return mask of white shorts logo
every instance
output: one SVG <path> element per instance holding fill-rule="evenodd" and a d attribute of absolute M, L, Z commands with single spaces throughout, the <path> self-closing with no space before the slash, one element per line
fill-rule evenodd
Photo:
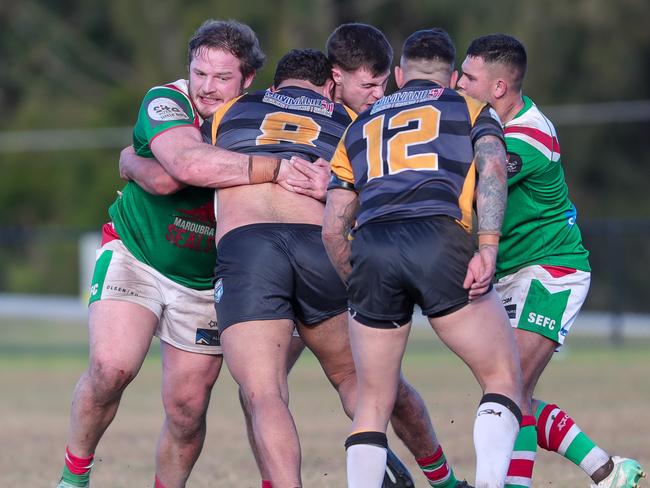
<path fill-rule="evenodd" d="M 188 120 L 189 116 L 184 111 L 174 100 L 167 98 L 157 98 L 149 102 L 147 109 L 148 115 L 150 119 L 163 122 L 177 120 Z"/>

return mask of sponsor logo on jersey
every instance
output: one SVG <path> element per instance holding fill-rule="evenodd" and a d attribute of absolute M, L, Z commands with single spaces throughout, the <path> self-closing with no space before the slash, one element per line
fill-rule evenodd
<path fill-rule="evenodd" d="M 173 245 L 179 248 L 187 249 L 199 252 L 214 252 L 215 221 L 213 208 L 211 202 L 207 202 L 203 206 L 188 210 L 184 209 L 176 209 L 176 211 L 182 214 L 181 216 L 173 216 L 173 221 L 168 226 L 165 238 Z"/>
<path fill-rule="evenodd" d="M 574 226 L 576 222 L 577 218 L 577 211 L 576 206 L 572 204 L 570 209 L 566 211 L 565 216 L 566 214 L 567 222 L 567 226 L 570 228 Z"/>
<path fill-rule="evenodd" d="M 274 105 L 285 109 L 303 111 L 315 113 L 329 117 L 331 117 L 334 111 L 335 103 L 319 97 L 306 97 L 308 96 L 293 97 L 267 89 L 262 100 L 262 102 Z"/>
<path fill-rule="evenodd" d="M 217 326 L 217 322 L 214 320 L 210 320 L 208 323 L 208 327 L 211 328 L 216 328 Z"/>
<path fill-rule="evenodd" d="M 444 88 L 432 88 L 430 89 L 399 92 L 384 97 L 376 102 L 372 107 L 371 114 L 384 110 L 406 106 L 439 99 L 444 92 Z"/>
<path fill-rule="evenodd" d="M 212 329 L 196 328 L 195 344 L 199 345 L 214 346 L 220 346 L 220 337 L 218 329 Z"/>
<path fill-rule="evenodd" d="M 210 225 L 214 227 L 216 223 L 214 211 L 213 202 L 209 201 L 199 207 L 191 209 L 176 209 L 181 213 L 189 217 L 191 217 L 196 221 L 198 221 Z"/>
<path fill-rule="evenodd" d="M 214 294 L 214 301 L 219 304 L 222 297 L 224 292 L 224 288 L 222 279 L 221 278 L 215 283 Z"/>
<path fill-rule="evenodd" d="M 507 152 L 507 163 L 506 167 L 507 171 L 507 177 L 510 178 L 517 174 L 521 171 L 522 167 L 522 161 L 521 157 L 517 154 L 512 152 Z"/>
<path fill-rule="evenodd" d="M 185 112 L 174 100 L 167 98 L 157 98 L 151 101 L 150 101 L 147 107 L 147 112 L 150 119 L 164 122 L 178 120 L 189 120 L 189 116 Z"/>

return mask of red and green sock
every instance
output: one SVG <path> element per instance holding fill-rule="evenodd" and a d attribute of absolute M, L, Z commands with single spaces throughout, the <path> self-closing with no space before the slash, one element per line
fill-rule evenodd
<path fill-rule="evenodd" d="M 432 455 L 425 457 L 416 459 L 416 461 L 422 470 L 428 481 L 431 487 L 440 488 L 454 488 L 457 482 L 453 470 L 449 465 L 440 445 L 437 450 Z"/>
<path fill-rule="evenodd" d="M 601 467 L 609 461 L 610 456 L 593 442 L 575 423 L 565 412 L 553 404 L 548 404 L 540 401 L 535 413 L 538 429 L 538 445 L 544 449 L 558 453 L 578 466 L 590 477 Z"/>
<path fill-rule="evenodd" d="M 514 445 L 505 483 L 505 488 L 530 488 L 532 485 L 532 477 L 537 448 L 537 443 L 536 420 L 534 416 L 523 416 L 519 433 Z"/>
<path fill-rule="evenodd" d="M 93 463 L 94 455 L 84 458 L 75 456 L 70 452 L 68 447 L 66 447 L 65 459 L 65 463 L 62 474 L 62 479 L 73 486 L 84 487 L 88 486 L 90 474 Z"/>

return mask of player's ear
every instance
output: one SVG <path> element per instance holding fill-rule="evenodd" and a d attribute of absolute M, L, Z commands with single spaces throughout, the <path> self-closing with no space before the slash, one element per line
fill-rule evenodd
<path fill-rule="evenodd" d="M 395 80 L 398 87 L 398 88 L 402 88 L 404 80 L 404 74 L 400 66 L 395 66 L 394 72 L 395 74 Z"/>
<path fill-rule="evenodd" d="M 342 84 L 343 80 L 343 76 L 340 68 L 336 67 L 332 67 L 332 77 L 335 85 L 339 85 Z"/>
<path fill-rule="evenodd" d="M 497 79 L 495 81 L 493 89 L 495 98 L 501 98 L 507 93 L 508 85 L 505 79 Z"/>
<path fill-rule="evenodd" d="M 459 74 L 457 70 L 453 70 L 451 75 L 449 88 L 455 89 L 457 85 L 458 77 L 459 79 Z"/>
<path fill-rule="evenodd" d="M 326 80 L 325 84 L 323 86 L 323 95 L 333 101 L 335 96 L 335 85 L 336 87 L 334 80 L 330 78 Z"/>
<path fill-rule="evenodd" d="M 255 70 L 254 72 L 251 73 L 251 74 L 244 78 L 243 84 L 243 88 L 244 90 L 249 88 L 256 74 Z"/>

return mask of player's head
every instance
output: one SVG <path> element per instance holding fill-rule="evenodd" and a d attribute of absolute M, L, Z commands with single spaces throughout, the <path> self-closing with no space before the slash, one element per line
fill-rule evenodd
<path fill-rule="evenodd" d="M 395 68 L 396 83 L 401 88 L 407 81 L 415 79 L 421 79 L 433 81 L 447 87 L 455 84 L 457 76 L 455 69 L 455 58 L 456 52 L 454 44 L 447 32 L 439 28 L 432 28 L 417 31 L 410 35 L 404 43 L 400 60 L 400 66 Z"/>
<path fill-rule="evenodd" d="M 376 101 L 383 96 L 390 73 L 393 55 L 393 50 L 383 33 L 375 27 L 366 24 L 354 23 L 347 23 L 340 26 L 331 34 L 326 43 L 327 56 L 333 66 L 333 78 L 336 85 L 336 100 L 345 104 L 358 113 L 366 109 Z"/>
<path fill-rule="evenodd" d="M 333 89 L 332 68 L 331 64 L 325 55 L 320 51 L 312 49 L 293 49 L 283 56 L 278 62 L 274 76 L 274 85 L 277 89 L 285 82 L 292 80 L 300 80 L 308 82 L 326 96 L 331 97 L 332 87 Z"/>
<path fill-rule="evenodd" d="M 458 82 L 458 90 L 471 96 L 494 105 L 500 99 L 509 94 L 520 96 L 527 65 L 527 56 L 526 51 L 522 43 L 512 36 L 501 34 L 492 34 L 477 38 L 471 42 L 467 50 L 466 57 L 462 65 L 462 75 Z"/>
<path fill-rule="evenodd" d="M 209 117 L 224 103 L 241 94 L 244 89 L 250 86 L 256 71 L 264 65 L 265 58 L 256 35 L 247 25 L 235 21 L 209 20 L 201 25 L 191 38 L 188 45 L 188 60 L 190 96 L 200 114 L 205 118 Z"/>

